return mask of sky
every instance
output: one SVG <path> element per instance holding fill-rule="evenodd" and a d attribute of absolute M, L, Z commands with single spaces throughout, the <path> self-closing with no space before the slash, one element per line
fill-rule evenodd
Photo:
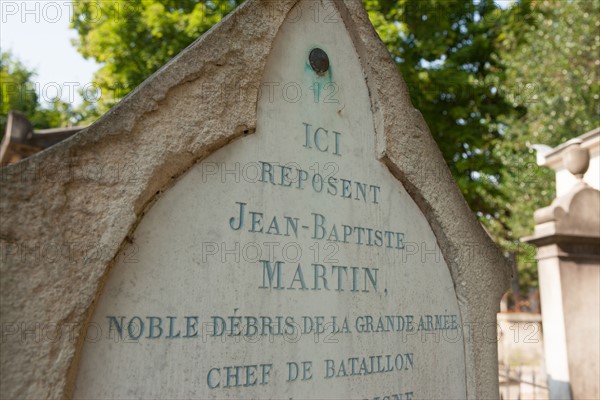
<path fill-rule="evenodd" d="M 89 89 L 92 84 L 93 73 L 101 66 L 90 60 L 85 60 L 77 51 L 70 41 L 78 36 L 74 29 L 68 29 L 71 9 L 70 2 L 65 0 L 21 1 L 0 0 L 0 49 L 4 52 L 10 51 L 14 57 L 20 60 L 26 68 L 35 70 L 38 74 L 34 79 L 36 86 L 36 92 L 41 100 L 47 103 L 53 100 L 58 95 L 65 101 L 76 105 L 82 102 L 77 90 L 85 87 Z"/>

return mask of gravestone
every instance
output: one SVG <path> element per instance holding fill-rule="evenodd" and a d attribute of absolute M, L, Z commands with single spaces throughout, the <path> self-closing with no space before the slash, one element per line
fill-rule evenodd
<path fill-rule="evenodd" d="M 268 1 L 249 0 L 139 87 L 98 122 L 66 142 L 1 172 L 8 192 L 2 199 L 2 393 L 11 397 L 138 398 L 258 398 L 371 399 L 498 398 L 495 314 L 511 273 L 507 263 L 468 209 L 421 117 L 412 105 L 394 64 L 370 24 L 360 2 Z"/>
<path fill-rule="evenodd" d="M 583 178 L 590 164 L 590 150 L 582 146 L 581 139 L 577 138 L 565 143 L 552 152 L 549 156 L 561 157 L 560 168 L 571 174 L 575 184 L 553 200 L 552 204 L 536 211 L 534 217 L 536 223 L 534 235 L 523 239 L 537 247 L 538 271 L 544 329 L 544 346 L 549 395 L 550 399 L 589 399 L 600 398 L 600 318 L 600 191 L 586 183 Z"/>

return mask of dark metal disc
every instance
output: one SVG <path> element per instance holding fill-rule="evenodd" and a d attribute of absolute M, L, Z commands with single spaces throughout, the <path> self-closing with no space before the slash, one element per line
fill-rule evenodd
<path fill-rule="evenodd" d="M 329 59 L 327 54 L 321 48 L 315 48 L 310 51 L 309 57 L 309 61 L 311 66 L 313 70 L 319 74 L 325 73 L 329 68 Z"/>

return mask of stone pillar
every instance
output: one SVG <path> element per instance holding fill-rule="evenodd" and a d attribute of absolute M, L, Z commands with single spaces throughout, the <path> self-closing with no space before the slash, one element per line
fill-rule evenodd
<path fill-rule="evenodd" d="M 567 193 L 555 199 L 550 206 L 536 211 L 534 216 L 536 224 L 534 236 L 523 239 L 538 247 L 537 257 L 542 309 L 545 353 L 550 399 L 595 399 L 600 398 L 600 243 L 600 192 L 581 180 L 589 165 L 589 153 L 576 140 L 566 146 L 565 166 L 578 179 L 578 183 Z"/>

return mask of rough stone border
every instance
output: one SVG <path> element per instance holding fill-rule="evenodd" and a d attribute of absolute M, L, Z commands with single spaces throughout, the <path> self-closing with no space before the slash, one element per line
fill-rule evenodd
<path fill-rule="evenodd" d="M 257 88 L 274 39 L 288 12 L 298 0 L 249 0 L 163 67 L 90 127 L 62 143 L 14 165 L 0 169 L 2 188 L 0 205 L 2 252 L 0 262 L 0 319 L 2 326 L 0 365 L 2 398 L 70 398 L 85 332 L 82 328 L 88 322 L 115 258 L 147 209 L 160 193 L 197 162 L 234 139 L 255 131 L 257 92 L 225 91 L 207 101 L 201 88 L 238 77 L 240 88 Z M 474 329 L 465 342 L 468 399 L 498 398 L 496 341 L 482 327 L 496 327 L 495 314 L 511 274 L 509 264 L 478 223 L 459 192 L 420 113 L 411 104 L 407 90 L 387 50 L 377 36 L 359 0 L 343 0 L 335 3 L 356 46 L 371 96 L 380 159 L 409 192 L 430 222 L 453 278 L 463 321 Z M 426 161 L 440 167 L 435 186 L 430 184 L 418 167 Z"/>

